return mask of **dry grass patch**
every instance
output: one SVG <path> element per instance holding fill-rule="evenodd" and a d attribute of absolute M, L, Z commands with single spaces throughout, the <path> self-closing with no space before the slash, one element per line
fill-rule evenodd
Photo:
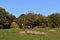
<path fill-rule="evenodd" d="M 46 32 L 42 32 L 36 31 L 29 30 L 27 31 L 21 31 L 18 33 L 23 34 L 29 34 L 40 35 L 46 35 L 47 33 Z"/>
<path fill-rule="evenodd" d="M 49 30 L 47 31 L 55 32 L 57 30 Z"/>

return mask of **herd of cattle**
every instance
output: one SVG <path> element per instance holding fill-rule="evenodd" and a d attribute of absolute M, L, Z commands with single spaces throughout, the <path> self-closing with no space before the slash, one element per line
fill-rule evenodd
<path fill-rule="evenodd" d="M 31 26 L 27 26 L 23 24 L 19 24 L 20 28 L 26 28 L 30 29 L 31 28 L 35 28 Z M 46 28 L 43 26 L 36 26 L 39 28 Z"/>

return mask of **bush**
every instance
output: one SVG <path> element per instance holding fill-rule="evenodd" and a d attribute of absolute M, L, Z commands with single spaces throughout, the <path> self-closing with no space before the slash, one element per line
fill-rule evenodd
<path fill-rule="evenodd" d="M 18 28 L 19 27 L 17 23 L 16 22 L 12 22 L 11 24 L 11 28 Z"/>

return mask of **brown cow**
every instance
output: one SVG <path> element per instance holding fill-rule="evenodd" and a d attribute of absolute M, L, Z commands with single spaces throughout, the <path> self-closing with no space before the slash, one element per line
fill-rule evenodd
<path fill-rule="evenodd" d="M 46 28 L 43 26 L 38 26 L 38 28 Z"/>

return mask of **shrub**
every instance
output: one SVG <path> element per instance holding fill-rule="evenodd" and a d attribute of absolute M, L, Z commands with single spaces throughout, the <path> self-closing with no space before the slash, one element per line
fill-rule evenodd
<path fill-rule="evenodd" d="M 18 28 L 19 27 L 17 23 L 16 22 L 12 22 L 11 24 L 11 28 Z"/>

